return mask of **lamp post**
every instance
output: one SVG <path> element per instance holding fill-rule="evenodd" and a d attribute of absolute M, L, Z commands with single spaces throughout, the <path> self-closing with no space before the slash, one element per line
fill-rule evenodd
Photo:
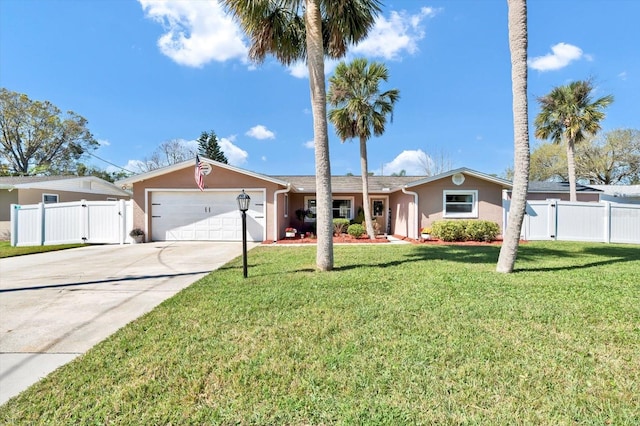
<path fill-rule="evenodd" d="M 242 189 L 242 193 L 237 196 L 237 201 L 239 209 L 242 214 L 242 230 L 243 252 L 243 274 L 244 278 L 247 278 L 247 248 L 246 225 L 246 212 L 249 208 L 250 201 L 250 197 Z"/>

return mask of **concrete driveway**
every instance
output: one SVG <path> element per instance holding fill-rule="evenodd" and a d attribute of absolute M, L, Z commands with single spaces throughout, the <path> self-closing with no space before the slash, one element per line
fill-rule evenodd
<path fill-rule="evenodd" d="M 4 403 L 60 366 L 70 361 L 127 324 L 215 269 L 242 254 L 242 243 L 202 242 L 161 242 L 143 244 L 90 246 L 68 250 L 0 259 L 0 404 Z"/>

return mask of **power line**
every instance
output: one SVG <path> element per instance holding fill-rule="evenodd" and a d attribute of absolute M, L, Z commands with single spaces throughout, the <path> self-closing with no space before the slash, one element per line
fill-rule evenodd
<path fill-rule="evenodd" d="M 90 152 L 86 151 L 85 152 L 85 153 L 102 161 L 108 164 L 118 168 L 124 171 L 133 174 L 137 174 L 134 172 L 129 170 L 115 164 L 96 155 Z"/>

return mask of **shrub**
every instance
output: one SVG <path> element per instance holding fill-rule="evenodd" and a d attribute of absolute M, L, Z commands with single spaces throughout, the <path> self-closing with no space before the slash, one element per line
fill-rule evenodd
<path fill-rule="evenodd" d="M 437 221 L 432 224 L 432 235 L 437 238 L 444 241 L 465 241 L 465 221 L 461 220 L 444 220 L 442 221 Z"/>
<path fill-rule="evenodd" d="M 499 225 L 493 222 L 484 220 L 443 220 L 432 223 L 432 235 L 444 241 L 494 241 L 499 233 Z"/>
<path fill-rule="evenodd" d="M 334 235 L 338 236 L 345 232 L 346 232 L 347 229 L 350 223 L 351 222 L 347 219 L 341 218 L 335 218 L 334 220 L 333 218 L 333 223 Z"/>
<path fill-rule="evenodd" d="M 500 231 L 497 223 L 489 221 L 483 220 L 468 220 L 466 228 L 467 239 L 475 241 L 491 241 L 495 240 Z"/>
<path fill-rule="evenodd" d="M 365 231 L 364 227 L 360 224 L 355 223 L 350 225 L 347 230 L 347 233 L 353 237 L 358 238 L 360 238 L 365 232 Z"/>

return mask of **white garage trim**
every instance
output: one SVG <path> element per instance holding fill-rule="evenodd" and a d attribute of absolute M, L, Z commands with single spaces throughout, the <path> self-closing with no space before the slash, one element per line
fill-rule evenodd
<path fill-rule="evenodd" d="M 260 188 L 206 189 L 202 191 L 195 189 L 169 188 L 145 188 L 145 227 L 150 240 L 169 240 L 242 241 L 242 216 L 237 206 L 236 197 L 244 190 L 252 199 L 247 215 L 247 240 L 261 242 L 266 238 L 266 188 Z"/>

